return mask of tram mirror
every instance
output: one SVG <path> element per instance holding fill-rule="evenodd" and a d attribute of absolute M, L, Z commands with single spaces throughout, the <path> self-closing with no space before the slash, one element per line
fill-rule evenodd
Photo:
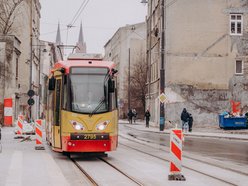
<path fill-rule="evenodd" d="M 110 79 L 109 79 L 108 86 L 109 92 L 112 93 L 114 92 L 115 88 L 115 81 Z"/>
<path fill-rule="evenodd" d="M 55 90 L 55 79 L 53 75 L 49 80 L 49 84 L 48 89 L 51 90 Z"/>

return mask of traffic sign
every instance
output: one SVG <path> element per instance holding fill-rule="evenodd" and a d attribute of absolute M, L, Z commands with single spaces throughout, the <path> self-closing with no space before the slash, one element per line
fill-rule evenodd
<path fill-rule="evenodd" d="M 27 103 L 29 103 L 27 104 L 31 106 L 34 105 L 35 102 L 33 98 L 29 98 Z"/>
<path fill-rule="evenodd" d="M 28 94 L 29 98 L 30 97 L 34 96 L 35 93 L 34 90 L 32 90 L 30 89 L 27 94 Z"/>
<path fill-rule="evenodd" d="M 159 95 L 159 99 L 161 103 L 163 103 L 167 101 L 166 95 L 163 93 Z"/>

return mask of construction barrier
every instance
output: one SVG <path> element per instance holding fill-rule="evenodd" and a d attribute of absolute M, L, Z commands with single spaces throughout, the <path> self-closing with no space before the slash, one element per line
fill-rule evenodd
<path fill-rule="evenodd" d="M 41 119 L 37 119 L 35 122 L 35 126 L 36 130 L 35 128 L 36 138 L 36 144 L 35 149 L 38 150 L 43 150 L 45 149 L 43 145 L 42 144 L 42 121 Z"/>
<path fill-rule="evenodd" d="M 170 152 L 171 156 L 170 169 L 170 173 L 168 177 L 169 180 L 173 180 L 184 181 L 186 180 L 184 176 L 181 174 L 182 164 L 182 146 L 183 134 L 181 129 L 173 129 L 171 130 L 170 139 Z"/>
<path fill-rule="evenodd" d="M 19 115 L 18 117 L 17 126 L 17 135 L 22 135 L 23 133 L 23 126 L 24 116 L 23 115 Z"/>
<path fill-rule="evenodd" d="M 13 103 L 12 98 L 5 98 L 4 101 L 4 125 L 7 126 L 12 126 L 13 122 L 13 107 L 12 109 Z"/>

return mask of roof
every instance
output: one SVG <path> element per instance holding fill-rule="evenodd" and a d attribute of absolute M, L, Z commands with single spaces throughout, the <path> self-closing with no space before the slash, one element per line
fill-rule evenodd
<path fill-rule="evenodd" d="M 103 67 L 111 69 L 115 67 L 115 66 L 114 62 L 109 61 L 95 60 L 82 60 L 78 59 L 76 60 L 70 60 L 60 61 L 56 63 L 55 64 L 54 69 L 63 68 L 65 69 L 65 73 L 68 74 L 71 67 Z"/>

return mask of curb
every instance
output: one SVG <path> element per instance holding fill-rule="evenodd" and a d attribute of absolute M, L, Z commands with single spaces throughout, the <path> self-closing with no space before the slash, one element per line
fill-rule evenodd
<path fill-rule="evenodd" d="M 235 135 L 240 135 L 238 136 L 231 136 L 232 134 L 222 135 L 224 134 L 217 135 L 213 133 L 203 133 L 205 134 L 198 133 L 200 134 L 194 133 L 185 133 L 184 136 L 187 137 L 194 137 L 201 138 L 199 137 L 210 138 L 214 138 L 230 140 L 237 140 L 248 141 L 248 135 L 233 134 Z M 169 133 L 171 132 L 167 130 L 171 130 L 172 129 L 167 129 L 163 131 L 156 131 L 147 129 L 141 129 L 134 126 L 141 125 L 139 124 L 131 124 L 124 122 L 122 123 L 120 120 L 120 123 L 124 124 L 128 126 L 126 127 L 132 128 L 136 130 L 148 132 L 159 133 L 171 134 Z M 154 129 L 155 129 L 155 127 L 150 127 Z M 157 129 L 159 130 L 159 128 L 156 128 Z"/>

